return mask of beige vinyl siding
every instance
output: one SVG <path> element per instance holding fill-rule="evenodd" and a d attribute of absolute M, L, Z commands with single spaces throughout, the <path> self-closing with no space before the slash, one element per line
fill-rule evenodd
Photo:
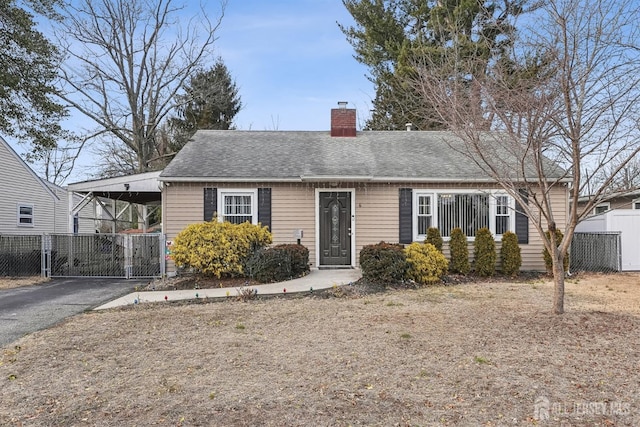
<path fill-rule="evenodd" d="M 285 184 L 275 184 L 273 185 L 261 185 L 261 187 L 270 187 L 272 192 L 272 212 L 271 228 L 273 236 L 273 244 L 295 243 L 294 230 L 303 229 L 303 237 L 300 243 L 309 249 L 309 257 L 312 267 L 315 267 L 316 256 L 315 211 L 316 207 L 315 200 L 315 187 L 298 184 L 289 185 Z"/>
<path fill-rule="evenodd" d="M 522 265 L 522 270 L 540 271 L 544 271 L 545 267 L 542 254 L 544 247 L 543 241 L 531 220 L 529 221 L 529 245 L 521 245 Z M 551 190 L 550 200 L 555 222 L 558 229 L 563 230 L 567 224 L 569 207 L 569 200 L 568 187 L 563 185 L 558 185 Z M 547 227 L 546 222 L 542 220 L 542 226 L 545 231 Z"/>
<path fill-rule="evenodd" d="M 359 264 L 359 253 L 363 246 L 382 242 L 397 243 L 399 239 L 399 186 L 383 184 L 367 184 L 356 187 L 355 204 L 356 232 L 356 260 Z"/>
<path fill-rule="evenodd" d="M 272 231 L 274 244 L 289 243 L 295 242 L 294 230 L 301 229 L 305 232 L 301 243 L 309 249 L 311 266 L 316 268 L 316 189 L 329 190 L 354 189 L 355 241 L 356 252 L 354 256 L 356 266 L 359 253 L 363 246 L 380 242 L 399 242 L 399 189 L 403 188 L 440 190 L 449 189 L 474 191 L 480 189 L 495 189 L 495 186 L 415 184 L 409 183 L 346 183 L 342 186 L 334 187 L 320 183 L 172 183 L 164 187 L 163 200 L 163 226 L 168 240 L 174 239 L 177 234 L 189 224 L 202 221 L 204 210 L 204 188 L 231 189 L 250 189 L 264 187 L 272 188 Z M 543 244 L 531 220 L 529 230 L 529 244 L 521 246 L 523 261 L 523 270 L 544 270 L 542 255 Z M 558 227 L 565 227 L 568 205 L 567 188 L 563 186 L 553 189 L 551 197 Z M 174 271 L 172 263 L 168 263 L 168 272 Z M 470 255 L 473 255 L 473 246 L 470 242 Z M 449 246 L 445 244 L 445 254 Z"/>
<path fill-rule="evenodd" d="M 58 200 L 48 189 L 42 180 L 40 180 L 6 143 L 0 139 L 0 187 L 2 191 L 2 202 L 0 202 L 0 233 L 9 234 L 37 234 L 59 232 L 66 232 L 66 229 L 60 230 L 62 223 L 59 216 L 64 216 L 66 200 Z M 33 226 L 18 226 L 18 205 L 33 205 Z"/>

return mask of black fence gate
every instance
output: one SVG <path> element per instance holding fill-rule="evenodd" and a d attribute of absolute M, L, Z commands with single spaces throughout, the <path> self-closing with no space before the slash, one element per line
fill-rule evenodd
<path fill-rule="evenodd" d="M 0 235 L 0 276 L 25 276 L 42 275 L 48 277 L 104 277 L 135 278 L 158 277 L 164 274 L 164 262 L 165 240 L 162 234 L 48 234 L 44 235 Z"/>

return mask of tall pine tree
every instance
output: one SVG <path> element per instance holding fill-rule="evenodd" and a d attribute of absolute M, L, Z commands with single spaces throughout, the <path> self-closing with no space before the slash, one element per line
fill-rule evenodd
<path fill-rule="evenodd" d="M 439 0 L 435 1 L 415 0 L 342 0 L 355 22 L 354 26 L 338 25 L 354 48 L 356 59 L 369 67 L 371 80 L 376 88 L 376 96 L 373 102 L 374 112 L 364 127 L 374 130 L 392 130 L 405 129 L 405 123 L 411 123 L 419 130 L 442 129 L 443 125 L 431 107 L 406 82 L 414 71 L 414 59 L 426 53 L 434 57 L 442 55 L 443 49 L 458 49 L 461 55 L 482 58 L 487 62 L 499 59 L 511 43 L 514 28 L 511 23 L 515 17 L 523 13 L 527 0 Z"/>
<path fill-rule="evenodd" d="M 54 17 L 53 8 L 56 0 L 27 0 L 20 4 L 13 0 L 0 0 L 0 133 L 17 139 L 23 143 L 31 143 L 34 151 L 55 147 L 58 137 L 63 133 L 59 123 L 67 114 L 65 108 L 55 100 L 59 90 L 55 86 L 59 52 L 35 26 L 34 17 L 28 8 L 35 13 L 48 17 Z"/>
<path fill-rule="evenodd" d="M 178 97 L 178 116 L 171 119 L 170 124 L 174 134 L 172 145 L 173 151 L 178 151 L 195 132 L 200 129 L 219 130 L 234 130 L 233 120 L 242 107 L 241 99 L 236 84 L 222 59 L 218 58 L 215 64 L 209 70 L 202 70 L 193 75 L 185 85 L 183 94 Z"/>

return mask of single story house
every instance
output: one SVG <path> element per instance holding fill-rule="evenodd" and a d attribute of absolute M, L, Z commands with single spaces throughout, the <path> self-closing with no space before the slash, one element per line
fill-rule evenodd
<path fill-rule="evenodd" d="M 68 203 L 66 190 L 42 179 L 33 171 L 5 140 L 0 137 L 0 186 L 2 190 L 2 197 L 0 201 L 0 234 L 31 234 L 54 233 L 66 233 L 68 229 Z"/>
<path fill-rule="evenodd" d="M 189 224 L 214 219 L 238 222 L 250 221 L 268 226 L 272 233 L 274 244 L 300 242 L 309 249 L 311 268 L 358 267 L 358 254 L 363 246 L 383 241 L 406 243 L 423 241 L 428 227 L 438 227 L 446 243 L 453 227 L 462 227 L 471 242 L 477 229 L 488 226 L 498 242 L 505 231 L 510 230 L 518 234 L 522 252 L 524 270 L 545 270 L 542 254 L 543 244 L 527 217 L 518 211 L 515 201 L 475 164 L 443 140 L 453 138 L 449 132 L 387 131 L 356 131 L 356 110 L 343 107 L 331 110 L 331 131 L 227 131 L 199 130 L 159 176 L 162 186 L 163 231 L 169 242 Z M 555 219 L 559 227 L 564 227 L 568 210 L 568 186 L 563 184 L 553 187 L 551 197 L 558 210 Z M 166 269 L 170 273 L 176 269 L 170 260 Z"/>

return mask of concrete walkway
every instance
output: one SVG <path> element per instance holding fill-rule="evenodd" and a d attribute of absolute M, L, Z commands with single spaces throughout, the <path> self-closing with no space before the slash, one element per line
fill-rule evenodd
<path fill-rule="evenodd" d="M 307 292 L 311 290 L 319 290 L 348 284 L 357 281 L 361 276 L 361 271 L 357 269 L 337 269 L 319 270 L 315 269 L 303 277 L 284 282 L 250 286 L 258 291 L 258 295 L 272 295 L 285 293 Z M 132 293 L 95 308 L 95 310 L 107 309 L 131 304 L 168 301 L 185 300 L 200 298 L 220 298 L 235 297 L 238 293 L 237 288 L 214 288 L 210 289 L 175 290 L 171 291 L 145 291 Z"/>

